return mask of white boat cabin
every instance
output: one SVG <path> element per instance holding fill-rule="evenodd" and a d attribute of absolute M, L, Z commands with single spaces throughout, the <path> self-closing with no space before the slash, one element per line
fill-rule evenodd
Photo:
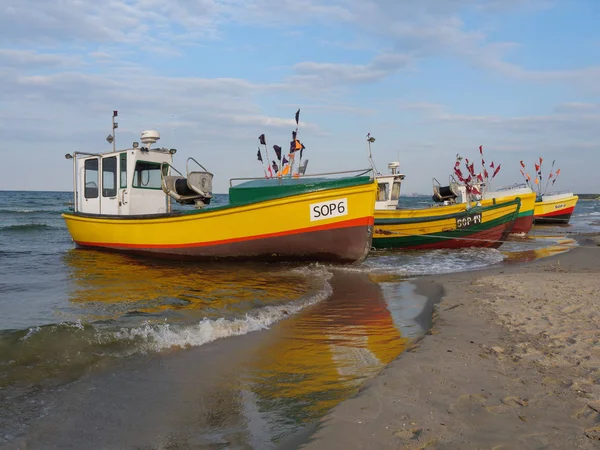
<path fill-rule="evenodd" d="M 135 141 L 132 148 L 103 153 L 94 153 L 76 152 L 64 156 L 68 159 L 73 159 L 74 195 L 73 211 L 86 214 L 117 216 L 128 216 L 166 214 L 171 212 L 171 198 L 183 204 L 194 204 L 198 207 L 209 203 L 212 196 L 212 175 L 196 162 L 203 170 L 188 173 L 187 179 L 182 176 L 171 176 L 172 162 L 176 149 L 151 148 L 160 138 L 158 131 L 150 130 L 141 133 L 141 146 Z M 190 189 L 190 184 L 199 189 Z M 194 180 L 198 186 L 193 185 Z"/>
<path fill-rule="evenodd" d="M 397 209 L 401 188 L 401 183 L 405 176 L 404 174 L 398 173 L 399 162 L 389 162 L 388 167 L 392 173 L 389 175 L 380 175 L 376 177 L 378 185 L 377 197 L 375 207 L 376 210 L 393 210 Z"/>
<path fill-rule="evenodd" d="M 442 186 L 434 177 L 433 182 L 433 192 L 434 190 L 433 201 L 445 204 L 458 204 L 469 203 L 473 201 L 478 202 L 484 199 L 498 199 L 508 196 L 529 194 L 533 192 L 530 188 L 524 185 L 517 185 L 501 188 L 495 191 L 487 191 L 488 187 L 483 182 L 471 185 L 483 194 L 468 194 L 466 186 L 462 183 L 458 183 L 451 174 L 448 186 Z"/>

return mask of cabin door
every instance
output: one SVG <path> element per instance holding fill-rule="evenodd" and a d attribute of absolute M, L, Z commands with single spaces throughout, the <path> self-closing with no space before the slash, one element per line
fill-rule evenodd
<path fill-rule="evenodd" d="M 129 215 L 129 199 L 127 159 L 127 152 L 123 152 L 119 154 L 119 178 L 118 201 L 118 215 Z"/>
<path fill-rule="evenodd" d="M 100 159 L 96 157 L 84 159 L 83 161 L 83 165 L 79 167 L 80 172 L 78 177 L 79 181 L 78 191 L 79 191 L 78 202 L 79 200 L 78 210 L 84 213 L 96 214 L 100 213 L 99 164 Z"/>
<path fill-rule="evenodd" d="M 101 214 L 115 215 L 119 214 L 118 188 L 117 179 L 117 155 L 102 158 L 101 177 L 101 182 L 102 186 L 101 191 Z"/>

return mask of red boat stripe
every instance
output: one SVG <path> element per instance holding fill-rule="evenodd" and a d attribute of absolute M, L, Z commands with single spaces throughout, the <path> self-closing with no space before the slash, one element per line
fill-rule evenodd
<path fill-rule="evenodd" d="M 565 208 L 556 210 L 548 213 L 535 215 L 538 217 L 550 217 L 560 215 L 572 214 L 574 210 L 574 207 L 568 207 L 570 208 Z"/>
<path fill-rule="evenodd" d="M 235 238 L 215 241 L 194 243 L 176 244 L 137 244 L 115 243 L 100 243 L 76 241 L 77 244 L 85 246 L 112 247 L 129 248 L 174 248 L 201 247 L 226 244 L 251 240 L 262 239 L 290 235 L 299 234 L 331 229 L 346 228 L 361 226 L 373 226 L 374 222 L 374 216 L 353 219 L 346 221 L 294 230 L 253 236 L 249 237 Z"/>

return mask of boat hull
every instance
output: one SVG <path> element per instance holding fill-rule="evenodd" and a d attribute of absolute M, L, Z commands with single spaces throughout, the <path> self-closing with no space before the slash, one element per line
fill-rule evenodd
<path fill-rule="evenodd" d="M 361 261 L 367 256 L 371 244 L 376 185 L 373 181 L 354 186 L 295 195 L 238 206 L 227 206 L 196 211 L 185 214 L 176 214 L 153 217 L 116 217 L 96 216 L 77 213 L 62 214 L 74 241 L 79 247 L 93 248 L 176 259 L 225 259 L 248 260 L 305 260 L 350 263 Z M 310 212 L 317 205 L 339 204 L 342 199 L 345 205 L 343 214 L 337 216 L 314 218 Z"/>
<path fill-rule="evenodd" d="M 542 197 L 543 200 L 535 203 L 534 221 L 535 224 L 567 224 L 570 220 L 579 197 L 575 195 L 563 196 L 554 196 Z"/>
<path fill-rule="evenodd" d="M 509 201 L 487 206 L 477 206 L 467 210 L 466 205 L 462 204 L 415 210 L 376 211 L 373 241 L 373 247 L 380 249 L 396 249 L 411 250 L 434 249 L 452 249 L 476 247 L 498 248 L 508 236 L 515 224 L 521 203 L 519 199 Z"/>
<path fill-rule="evenodd" d="M 536 195 L 534 192 L 524 193 L 513 193 L 509 190 L 505 191 L 497 191 L 493 193 L 494 198 L 484 198 L 481 202 L 482 206 L 488 206 L 494 204 L 494 202 L 504 202 L 513 200 L 517 198 L 521 199 L 521 204 L 517 219 L 511 231 L 511 234 L 524 235 L 530 231 L 534 222 L 534 212 Z"/>

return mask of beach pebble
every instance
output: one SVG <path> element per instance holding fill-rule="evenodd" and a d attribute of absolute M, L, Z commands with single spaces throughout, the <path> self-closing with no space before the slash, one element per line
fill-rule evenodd
<path fill-rule="evenodd" d="M 589 428 L 584 431 L 585 435 L 589 438 L 595 440 L 600 440 L 600 426 L 596 426 L 596 427 Z"/>
<path fill-rule="evenodd" d="M 418 438 L 421 434 L 423 430 L 422 428 L 414 428 L 410 429 L 402 429 L 395 432 L 394 435 L 399 438 L 405 440 L 411 440 L 418 439 Z"/>
<path fill-rule="evenodd" d="M 528 405 L 528 401 L 527 400 L 512 396 L 507 396 L 509 397 L 506 397 L 501 400 L 505 405 L 514 406 L 526 407 Z"/>

